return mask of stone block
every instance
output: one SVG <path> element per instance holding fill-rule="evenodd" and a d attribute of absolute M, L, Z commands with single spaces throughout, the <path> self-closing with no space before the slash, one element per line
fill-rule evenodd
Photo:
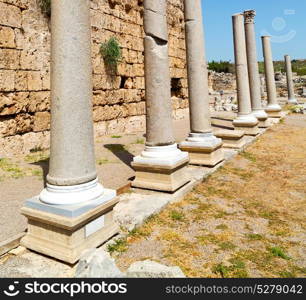
<path fill-rule="evenodd" d="M 73 264 L 79 260 L 85 250 L 89 248 L 94 248 L 100 245 L 114 235 L 119 231 L 118 225 L 113 222 L 113 207 L 118 201 L 117 197 L 76 217 L 71 218 L 31 208 L 24 206 L 21 213 L 28 218 L 28 231 L 26 235 L 21 241 L 21 245 L 27 248 L 55 258 L 68 263 Z"/>
<path fill-rule="evenodd" d="M 15 38 L 15 34 L 13 29 L 8 27 L 4 27 L 0 26 L 0 47 L 9 48 L 14 48 L 16 47 Z"/>
<path fill-rule="evenodd" d="M 20 52 L 19 50 L 11 49 L 0 49 L 0 69 L 6 69 L 15 70 L 19 68 L 20 58 Z M 1 8 L 0 10 L 1 12 Z"/>
<path fill-rule="evenodd" d="M 36 132 L 48 130 L 50 129 L 50 126 L 51 116 L 49 112 L 36 112 L 34 116 L 34 120 L 33 131 Z"/>
<path fill-rule="evenodd" d="M 0 2 L 0 12 L 1 10 L 0 19 L 0 25 L 3 25 L 11 27 L 15 27 L 19 28 L 21 27 L 22 19 L 21 9 L 15 6 L 6 4 L 7 3 Z"/>
<path fill-rule="evenodd" d="M 0 92 L 3 91 L 13 91 L 15 87 L 15 72 L 12 70 L 0 70 Z M 1 36 L 0 39 L 1 41 Z"/>
<path fill-rule="evenodd" d="M 246 135 L 255 136 L 259 134 L 260 132 L 258 125 L 252 127 L 246 126 L 239 126 L 235 125 L 234 128 L 236 130 L 240 130 L 244 131 L 245 136 Z"/>
<path fill-rule="evenodd" d="M 140 163 L 132 162 L 132 166 L 136 171 L 135 175 L 135 179 L 132 183 L 133 187 L 155 190 L 170 192 L 174 192 L 184 185 L 190 180 L 188 177 L 187 171 L 188 159 L 185 159 L 171 166 L 167 166 L 149 163 Z"/>

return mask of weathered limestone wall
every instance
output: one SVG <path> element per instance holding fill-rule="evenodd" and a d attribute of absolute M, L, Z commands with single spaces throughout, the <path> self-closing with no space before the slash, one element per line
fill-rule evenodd
<path fill-rule="evenodd" d="M 50 109 L 50 26 L 48 17 L 42 14 L 36 0 L 0 0 L 0 155 L 5 155 L 25 152 L 37 147 L 45 148 L 49 147 Z M 93 81 L 93 109 L 95 125 L 95 132 L 97 136 L 116 133 L 128 133 L 145 128 L 145 108 L 143 38 L 143 0 L 91 0 Z M 170 66 L 172 93 L 172 103 L 174 110 L 174 117 L 182 117 L 188 105 L 185 53 L 183 0 L 168 0 L 169 48 Z M 99 52 L 101 43 L 106 41 L 113 36 L 117 38 L 122 49 L 123 56 L 122 61 L 118 66 L 118 72 L 116 76 L 109 75 L 105 68 L 103 59 Z"/>

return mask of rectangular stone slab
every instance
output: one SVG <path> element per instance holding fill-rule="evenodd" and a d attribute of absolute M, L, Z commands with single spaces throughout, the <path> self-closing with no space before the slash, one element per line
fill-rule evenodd
<path fill-rule="evenodd" d="M 22 212 L 28 219 L 28 230 L 26 236 L 21 240 L 21 244 L 27 248 L 38 252 L 72 264 L 78 261 L 84 250 L 88 248 L 93 248 L 102 244 L 115 234 L 119 232 L 119 227 L 113 220 L 113 206 L 118 203 L 118 198 L 114 198 L 78 216 L 73 218 L 55 214 L 27 207 L 22 207 Z"/>
<path fill-rule="evenodd" d="M 132 183 L 133 187 L 170 192 L 174 192 L 184 185 L 190 181 L 187 170 L 188 160 L 187 160 L 172 168 L 167 167 L 163 166 L 149 165 L 139 164 L 134 162 L 132 165 L 136 172 L 135 179 Z"/>

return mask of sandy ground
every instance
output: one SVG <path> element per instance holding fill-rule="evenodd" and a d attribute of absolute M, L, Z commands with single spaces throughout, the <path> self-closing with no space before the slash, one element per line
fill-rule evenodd
<path fill-rule="evenodd" d="M 151 259 L 169 265 L 179 265 L 188 277 L 210 277 L 293 277 L 306 275 L 305 214 L 305 204 L 306 192 L 305 188 L 306 116 L 295 115 L 286 117 L 285 122 L 270 129 L 244 152 L 228 162 L 185 197 L 183 201 L 169 206 L 158 215 L 151 217 L 144 225 L 130 233 L 127 239 L 120 240 L 109 249 L 123 271 L 135 260 Z M 73 277 L 76 265 L 72 266 L 55 260 L 28 250 L 24 251 L 21 246 L 21 253 L 11 253 L 0 257 L 0 277 Z M 6 193 L 20 200 L 7 208 L 11 210 L 11 219 L 7 218 L 7 223 L 14 227 L 19 216 L 16 207 L 20 206 L 24 197 L 31 196 L 31 191 L 22 186 L 22 196 L 14 186 L 21 179 L 31 187 L 35 184 L 34 190 L 39 191 L 43 185 L 40 180 L 26 176 L 17 180 L 10 179 L 5 181 Z M 103 159 L 102 168 L 112 163 L 104 161 L 114 159 L 120 155 L 105 154 L 99 158 L 99 153 L 103 153 L 104 145 L 116 143 L 124 145 L 133 154 L 142 149 L 143 143 L 135 143 L 135 139 L 143 138 L 141 134 L 122 138 L 116 137 L 106 137 L 98 143 L 97 159 Z M 180 140 L 188 133 L 188 126 L 186 121 L 175 122 L 176 135 Z M 127 171 L 123 177 L 121 173 L 114 173 L 117 179 L 119 174 L 123 183 L 131 175 Z M 120 163 L 123 169 L 129 164 Z M 105 180 L 110 179 L 109 174 Z"/>
<path fill-rule="evenodd" d="M 45 184 L 44 179 L 48 172 L 48 162 L 49 152 L 40 151 L 30 154 L 25 157 L 4 158 L 0 157 L 0 242 L 26 230 L 26 218 L 20 214 L 20 210 L 25 200 L 34 196 L 40 193 Z M 134 156 L 140 154 L 144 147 L 144 131 L 139 133 L 121 136 L 117 135 L 103 137 L 96 140 L 95 146 L 98 176 L 101 183 L 107 188 L 118 189 L 129 183 L 134 174 L 130 164 Z M 174 121 L 175 136 L 177 141 L 181 141 L 187 136 L 189 129 L 189 119 Z"/>
<path fill-rule="evenodd" d="M 306 277 L 306 219 L 306 115 L 290 115 L 283 122 L 270 129 L 245 151 L 227 163 L 185 197 L 180 203 L 170 205 L 163 211 L 146 222 L 143 226 L 129 234 L 128 238 L 117 242 L 111 249 L 120 267 L 125 270 L 133 261 L 151 259 L 169 265 L 179 265 L 188 277 Z"/>

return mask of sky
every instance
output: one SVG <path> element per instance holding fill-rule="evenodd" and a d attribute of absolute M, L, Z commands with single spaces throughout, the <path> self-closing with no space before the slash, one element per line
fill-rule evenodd
<path fill-rule="evenodd" d="M 306 0 L 202 0 L 203 20 L 206 39 L 206 53 L 208 61 L 215 60 L 229 60 L 234 61 L 232 23 L 232 15 L 239 12 L 250 9 L 255 9 L 257 14 L 255 20 L 255 27 L 257 38 L 257 46 L 258 60 L 263 61 L 261 39 L 261 35 L 271 35 L 273 56 L 274 60 L 282 60 L 285 54 L 289 55 L 294 59 L 306 59 Z"/>

